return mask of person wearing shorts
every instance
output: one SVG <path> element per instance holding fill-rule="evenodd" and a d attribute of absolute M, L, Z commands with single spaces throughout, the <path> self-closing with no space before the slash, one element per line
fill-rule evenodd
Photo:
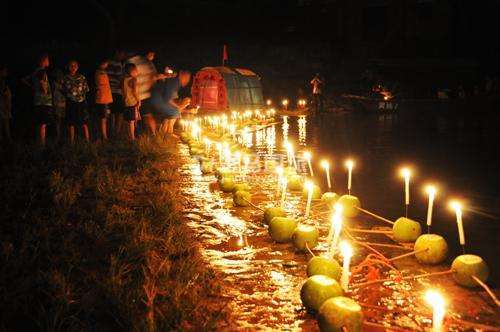
<path fill-rule="evenodd" d="M 43 54 L 39 59 L 38 68 L 29 76 L 23 79 L 24 83 L 31 87 L 33 91 L 33 108 L 35 121 L 38 125 L 38 130 L 39 142 L 41 146 L 45 146 L 46 142 L 46 128 L 48 124 L 50 124 L 54 115 L 53 107 L 52 92 L 47 73 L 47 69 L 50 63 L 48 54 Z"/>
<path fill-rule="evenodd" d="M 122 80 L 121 87 L 122 87 L 123 105 L 124 103 L 123 116 L 124 120 L 128 122 L 128 132 L 129 140 L 134 141 L 135 139 L 135 124 L 139 117 L 139 110 L 141 106 L 141 101 L 139 95 L 138 84 L 137 80 L 138 72 L 137 66 L 130 63 L 125 66 L 125 74 Z"/>
<path fill-rule="evenodd" d="M 88 124 L 89 116 L 87 104 L 86 95 L 89 90 L 86 78 L 78 72 L 78 62 L 75 60 L 71 60 L 68 64 L 68 73 L 63 80 L 63 90 L 67 101 L 66 108 L 66 122 L 67 122 L 70 139 L 70 143 L 73 144 L 75 139 L 75 127 L 82 127 L 84 137 L 86 141 L 90 141 L 90 138 Z"/>
<path fill-rule="evenodd" d="M 98 119 L 102 140 L 105 141 L 108 139 L 107 127 L 107 119 L 109 111 L 109 104 L 112 104 L 113 100 L 108 74 L 107 74 L 106 70 L 110 62 L 106 59 L 101 61 L 95 75 L 96 92 L 95 99 L 95 117 Z"/>
<path fill-rule="evenodd" d="M 188 85 L 191 77 L 191 74 L 187 71 L 180 71 L 178 77 L 168 78 L 157 82 L 157 83 L 152 90 L 151 102 L 155 113 L 161 122 L 161 130 L 163 134 L 170 135 L 175 137 L 173 131 L 176 120 L 180 117 L 181 112 L 185 110 L 190 103 L 190 98 L 179 99 L 179 89 Z"/>
<path fill-rule="evenodd" d="M 111 90 L 112 94 L 112 102 L 109 106 L 111 112 L 110 123 L 110 129 L 113 135 L 115 136 L 119 135 L 122 131 L 123 123 L 123 115 L 122 115 L 124 107 L 121 86 L 121 82 L 123 75 L 123 63 L 126 57 L 124 52 L 120 50 L 117 50 L 114 55 L 113 59 L 109 60 L 109 63 L 106 71 L 108 75 Z"/>

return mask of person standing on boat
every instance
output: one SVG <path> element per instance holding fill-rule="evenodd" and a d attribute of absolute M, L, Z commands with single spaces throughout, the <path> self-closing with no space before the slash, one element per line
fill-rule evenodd
<path fill-rule="evenodd" d="M 323 112 L 323 107 L 322 88 L 324 83 L 319 74 L 318 72 L 313 78 L 310 83 L 312 87 L 312 99 L 315 109 L 316 112 Z"/>

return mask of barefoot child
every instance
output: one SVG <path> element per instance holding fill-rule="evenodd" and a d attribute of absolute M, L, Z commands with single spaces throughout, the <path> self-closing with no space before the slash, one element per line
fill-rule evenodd
<path fill-rule="evenodd" d="M 141 103 L 139 96 L 137 80 L 138 72 L 136 65 L 128 63 L 125 68 L 125 75 L 122 80 L 122 92 L 124 107 L 123 118 L 128 124 L 128 136 L 131 141 L 135 141 L 135 124 L 139 117 L 139 110 Z"/>
<path fill-rule="evenodd" d="M 78 73 L 79 66 L 77 61 L 73 60 L 68 63 L 68 74 L 64 76 L 63 85 L 63 89 L 65 93 L 66 101 L 66 119 L 68 126 L 70 139 L 70 143 L 74 143 L 75 137 L 75 126 L 81 126 L 83 130 L 83 135 L 86 141 L 90 141 L 88 123 L 89 115 L 87 106 L 86 95 L 89 90 L 86 78 L 82 74 Z"/>
<path fill-rule="evenodd" d="M 109 63 L 107 59 L 100 62 L 99 66 L 95 74 L 95 81 L 96 87 L 95 104 L 96 118 L 99 119 L 99 122 L 102 140 L 104 141 L 108 139 L 107 128 L 107 119 L 109 111 L 109 106 L 113 101 L 109 79 L 108 75 L 106 71 Z"/>

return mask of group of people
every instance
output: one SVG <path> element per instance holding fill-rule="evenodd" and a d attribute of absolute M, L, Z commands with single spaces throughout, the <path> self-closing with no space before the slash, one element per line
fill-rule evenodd
<path fill-rule="evenodd" d="M 138 55 L 128 58 L 124 52 L 118 50 L 112 59 L 102 59 L 97 65 L 93 79 L 90 83 L 84 75 L 79 72 L 79 62 L 73 59 L 67 63 L 67 71 L 55 70 L 53 75 L 49 75 L 48 70 L 50 63 L 49 55 L 45 54 L 39 57 L 37 67 L 33 73 L 22 80 L 32 91 L 33 117 L 36 122 L 38 141 L 44 147 L 47 140 L 47 129 L 49 125 L 54 128 L 56 137 L 60 138 L 63 124 L 67 125 L 67 131 L 70 143 L 74 143 L 78 130 L 86 141 L 90 141 L 89 120 L 95 120 L 101 140 L 106 141 L 111 133 L 115 137 L 126 136 L 130 140 L 135 140 L 138 122 L 142 120 L 142 129 L 152 135 L 159 133 L 167 135 L 174 135 L 173 130 L 176 121 L 183 112 L 195 113 L 197 108 L 190 107 L 190 98 L 179 98 L 179 90 L 189 84 L 191 76 L 189 72 L 182 70 L 177 73 L 167 66 L 163 72 L 158 72 L 153 62 L 156 53 L 150 51 L 143 55 Z M 0 139 L 11 140 L 10 123 L 12 116 L 12 93 L 7 83 L 7 68 L 0 65 Z"/>

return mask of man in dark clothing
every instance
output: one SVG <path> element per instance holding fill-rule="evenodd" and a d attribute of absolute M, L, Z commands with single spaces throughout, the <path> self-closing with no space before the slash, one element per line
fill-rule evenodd
<path fill-rule="evenodd" d="M 315 109 L 315 111 L 320 112 L 324 111 L 323 110 L 322 88 L 324 83 L 319 74 L 316 74 L 312 80 L 311 79 L 312 90 L 313 102 Z"/>

